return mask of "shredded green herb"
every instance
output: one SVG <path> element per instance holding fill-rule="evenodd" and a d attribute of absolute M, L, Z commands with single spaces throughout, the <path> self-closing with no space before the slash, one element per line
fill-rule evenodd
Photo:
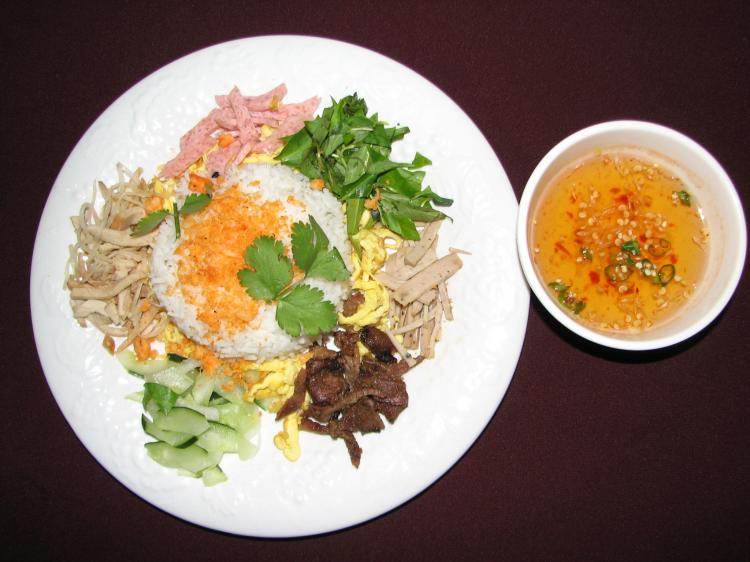
<path fill-rule="evenodd" d="M 687 206 L 691 206 L 691 199 L 690 195 L 687 191 L 683 190 L 677 192 L 677 196 L 681 204 Z"/>
<path fill-rule="evenodd" d="M 569 286 L 557 281 L 554 281 L 547 284 L 557 295 L 557 299 L 559 303 L 577 315 L 585 308 L 586 304 L 584 300 L 575 298 L 575 295 L 570 292 L 570 286 Z"/>
<path fill-rule="evenodd" d="M 451 206 L 452 200 L 438 195 L 430 187 L 422 188 L 425 173 L 420 169 L 432 163 L 424 154 L 416 153 L 411 162 L 392 162 L 390 158 L 392 143 L 402 139 L 409 131 L 408 127 L 389 127 L 380 120 L 377 113 L 368 116 L 366 102 L 355 93 L 331 104 L 315 119 L 305 123 L 305 127 L 287 139 L 287 143 L 277 158 L 284 164 L 294 167 L 311 179 L 322 178 L 332 193 L 345 202 L 348 234 L 351 238 L 358 231 L 366 200 L 379 194 L 376 219 L 401 237 L 413 240 L 420 239 L 414 221 L 429 222 L 445 218 L 445 214 L 432 206 Z"/>
<path fill-rule="evenodd" d="M 174 219 L 176 239 L 180 237 L 180 224 L 179 215 L 191 214 L 199 211 L 206 207 L 211 200 L 211 195 L 207 193 L 198 194 L 196 193 L 190 193 L 186 198 L 181 208 L 174 206 L 172 214 Z M 162 209 L 151 213 L 142 218 L 134 227 L 131 236 L 135 237 L 144 235 L 156 229 L 161 223 L 170 213 L 166 210 Z"/>

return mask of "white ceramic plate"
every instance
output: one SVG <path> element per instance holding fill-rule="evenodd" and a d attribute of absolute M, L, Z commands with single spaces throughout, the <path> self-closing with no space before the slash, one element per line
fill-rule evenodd
<path fill-rule="evenodd" d="M 270 36 L 239 40 L 204 49 L 171 63 L 131 88 L 98 118 L 73 150 L 53 186 L 38 229 L 31 272 L 31 309 L 37 348 L 50 387 L 66 419 L 84 445 L 109 473 L 145 500 L 174 515 L 203 526 L 241 535 L 284 537 L 314 534 L 344 528 L 373 518 L 406 502 L 444 474 L 472 445 L 499 406 L 516 367 L 527 323 L 529 296 L 516 255 L 515 242 L 517 203 L 506 175 L 490 145 L 464 112 L 436 87 L 410 69 L 369 50 L 336 41 L 298 36 Z M 461 247 L 474 253 L 450 284 L 457 320 L 446 324 L 436 357 L 406 375 L 411 405 L 383 433 L 357 437 L 364 451 L 359 470 L 352 468 L 344 444 L 322 436 L 301 434 L 302 457 L 295 463 L 287 462 L 271 443 L 279 427 L 270 416 L 263 422 L 261 452 L 247 463 L 228 456 L 221 463 L 230 481 L 210 488 L 156 465 L 144 453 L 146 438 L 140 426 L 140 405 L 124 398 L 143 387 L 139 380 L 127 374 L 101 347 L 101 335 L 92 328 L 82 329 L 74 322 L 63 286 L 67 247 L 75 239 L 69 219 L 90 196 L 94 180 L 114 181 L 117 161 L 131 168 L 142 166 L 147 177 L 177 152 L 178 138 L 213 107 L 213 95 L 227 93 L 235 84 L 246 94 L 261 93 L 285 81 L 290 103 L 318 94 L 324 104 L 356 91 L 383 120 L 409 125 L 412 132 L 394 147 L 394 159 L 411 157 L 418 150 L 433 159 L 425 182 L 456 202 L 448 211 L 455 221 L 442 229 L 441 248 Z"/>

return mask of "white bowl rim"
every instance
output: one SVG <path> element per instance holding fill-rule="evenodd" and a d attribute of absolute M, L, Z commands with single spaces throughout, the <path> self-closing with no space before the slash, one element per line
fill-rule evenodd
<path fill-rule="evenodd" d="M 528 284 L 545 309 L 558 321 L 571 331 L 588 340 L 603 346 L 624 350 L 642 351 L 659 349 L 677 344 L 697 334 L 710 324 L 724 309 L 733 295 L 741 277 L 745 262 L 747 243 L 747 228 L 741 201 L 732 181 L 721 165 L 704 147 L 685 135 L 671 128 L 651 122 L 635 120 L 614 120 L 591 125 L 573 133 L 556 144 L 539 162 L 526 183 L 520 200 L 517 227 L 517 247 L 519 259 Z M 720 179 L 736 213 L 735 219 L 741 227 L 738 234 L 736 258 L 729 277 L 719 297 L 698 321 L 668 336 L 654 338 L 634 339 L 616 338 L 593 330 L 579 323 L 559 307 L 538 278 L 530 257 L 527 236 L 527 226 L 532 196 L 539 187 L 539 181 L 547 169 L 562 153 L 578 143 L 595 135 L 618 131 L 636 131 L 662 135 L 680 143 L 698 154 Z"/>

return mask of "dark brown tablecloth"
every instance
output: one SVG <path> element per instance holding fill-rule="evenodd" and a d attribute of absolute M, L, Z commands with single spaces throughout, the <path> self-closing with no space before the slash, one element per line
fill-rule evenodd
<path fill-rule="evenodd" d="M 28 281 L 35 231 L 47 195 L 64 161 L 85 130 L 119 95 L 142 78 L 176 58 L 212 44 L 241 37 L 285 33 L 319 35 L 367 46 L 418 71 L 454 99 L 483 131 L 507 171 L 517 197 L 538 160 L 561 138 L 589 124 L 619 118 L 643 119 L 668 125 L 694 138 L 716 156 L 735 183 L 746 209 L 750 196 L 750 36 L 746 3 L 543 2 L 491 3 L 367 2 L 179 2 L 120 3 L 117 9 L 44 5 L 3 10 L 3 181 L 0 189 L 5 243 L 3 275 L 3 342 L 1 502 L 3 551 L 14 560 L 372 559 L 649 560 L 750 560 L 750 368 L 750 286 L 744 278 L 725 312 L 703 333 L 675 349 L 634 357 L 585 344 L 564 331 L 532 298 L 524 349 L 505 400 L 476 444 L 441 480 L 399 509 L 357 527 L 324 536 L 290 541 L 271 541 L 226 535 L 190 525 L 147 504 L 111 477 L 82 446 L 55 405 L 37 358 L 29 314 Z"/>

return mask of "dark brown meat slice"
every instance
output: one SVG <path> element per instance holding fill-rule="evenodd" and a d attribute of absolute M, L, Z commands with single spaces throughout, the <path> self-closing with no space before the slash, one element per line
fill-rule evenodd
<path fill-rule="evenodd" d="M 381 415 L 392 424 L 408 405 L 408 394 L 402 377 L 411 367 L 403 360 L 399 361 L 392 355 L 395 350 L 390 338 L 382 331 L 374 327 L 366 327 L 360 332 L 348 330 L 335 332 L 333 336 L 338 352 L 319 346 L 313 347 L 311 356 L 295 381 L 295 391 L 276 416 L 280 419 L 303 406 L 306 391 L 310 393 L 311 403 L 304 411 L 300 425 L 300 429 L 344 440 L 353 466 L 358 467 L 361 459 L 362 451 L 354 436 L 356 432 L 365 433 L 382 431 L 385 425 Z M 358 344 L 360 340 L 376 357 L 360 357 Z"/>
<path fill-rule="evenodd" d="M 359 336 L 358 332 L 345 330 L 347 331 L 338 331 L 334 333 L 333 337 L 334 343 L 340 350 L 344 350 L 352 346 L 356 347 L 356 344 L 359 340 Z"/>
<path fill-rule="evenodd" d="M 355 344 L 349 349 L 343 350 L 339 355 L 338 362 L 342 370 L 343 375 L 351 389 L 356 386 L 360 375 L 361 359 L 358 348 Z"/>
<path fill-rule="evenodd" d="M 369 357 L 365 357 L 361 359 L 360 373 L 360 377 L 368 376 L 373 377 L 388 373 L 388 365 Z"/>
<path fill-rule="evenodd" d="M 355 314 L 360 306 L 365 302 L 364 294 L 359 291 L 354 290 L 351 294 L 344 302 L 343 305 L 342 312 L 345 317 L 349 317 Z"/>
<path fill-rule="evenodd" d="M 396 350 L 388 336 L 384 332 L 373 326 L 365 326 L 360 332 L 360 340 L 376 357 L 380 361 L 387 363 L 395 363 L 396 361 L 392 354 Z"/>
<path fill-rule="evenodd" d="M 341 430 L 336 430 L 331 435 L 334 439 L 341 438 L 345 441 L 349 455 L 351 464 L 356 468 L 358 468 L 361 460 L 362 450 L 352 432 Z"/>
<path fill-rule="evenodd" d="M 381 417 L 375 409 L 374 402 L 370 399 L 364 398 L 343 411 L 341 417 L 337 422 L 338 426 L 343 429 L 353 432 L 368 433 L 382 431 L 385 427 Z"/>
<path fill-rule="evenodd" d="M 318 358 L 314 357 L 308 360 L 305 366 L 309 375 L 315 374 L 322 371 L 329 371 L 336 372 L 341 370 L 341 366 L 338 357 L 338 353 L 332 357 L 324 358 Z"/>
<path fill-rule="evenodd" d="M 276 418 L 277 421 L 298 410 L 303 406 L 306 393 L 306 386 L 307 372 L 304 367 L 297 375 L 295 379 L 293 394 L 286 401 L 282 406 L 277 413 Z"/>
<path fill-rule="evenodd" d="M 321 345 L 315 344 L 310 350 L 313 358 L 320 359 L 328 359 L 337 357 L 337 352 Z"/>
<path fill-rule="evenodd" d="M 372 389 L 368 388 L 363 388 L 344 395 L 341 399 L 334 403 L 329 405 L 321 405 L 313 403 L 306 410 L 306 414 L 313 419 L 321 422 L 326 423 L 333 419 L 336 414 L 349 406 L 353 405 L 362 398 L 370 395 Z"/>
<path fill-rule="evenodd" d="M 328 435 L 334 439 L 340 438 L 344 440 L 346 445 L 347 449 L 352 465 L 358 468 L 361 460 L 362 450 L 352 432 L 340 428 L 334 420 L 326 425 L 320 424 L 306 417 L 302 417 L 300 424 L 300 430 L 321 434 Z"/>
<path fill-rule="evenodd" d="M 324 405 L 328 405 L 338 402 L 348 388 L 348 386 L 344 378 L 340 375 L 328 370 L 321 370 L 310 373 L 307 378 L 307 388 L 314 403 Z"/>
<path fill-rule="evenodd" d="M 408 396 L 405 384 L 400 378 L 379 377 L 372 381 L 368 381 L 372 386 L 368 387 L 368 395 L 371 396 L 374 403 L 375 410 L 383 415 L 390 423 L 394 423 L 399 415 L 408 405 Z"/>

